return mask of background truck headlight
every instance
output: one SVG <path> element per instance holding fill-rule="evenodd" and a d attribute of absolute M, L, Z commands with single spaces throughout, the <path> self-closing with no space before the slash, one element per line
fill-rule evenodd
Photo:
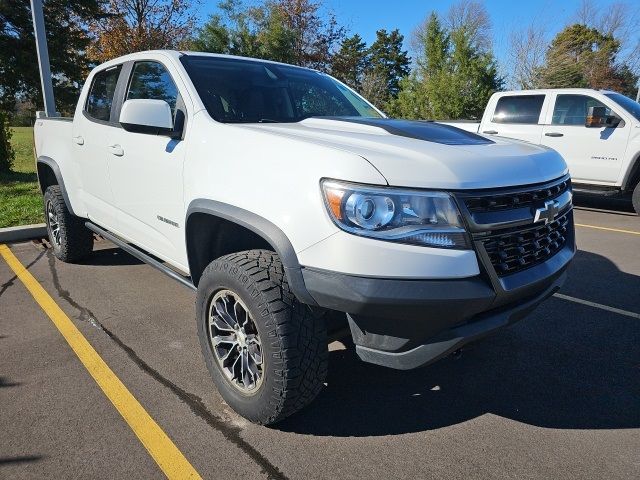
<path fill-rule="evenodd" d="M 423 191 L 388 187 L 377 187 L 354 184 L 332 180 L 323 180 L 321 184 L 326 206 L 333 221 L 339 228 L 353 234 L 393 242 L 443 248 L 470 249 L 470 243 L 458 209 L 452 197 L 446 192 Z"/>

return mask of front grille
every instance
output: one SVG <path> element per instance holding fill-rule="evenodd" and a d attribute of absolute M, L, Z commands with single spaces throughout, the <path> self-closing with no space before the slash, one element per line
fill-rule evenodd
<path fill-rule="evenodd" d="M 555 184 L 542 186 L 538 188 L 534 187 L 524 191 L 495 193 L 491 193 L 475 196 L 468 196 L 463 199 L 470 213 L 486 212 L 515 209 L 530 206 L 537 204 L 544 204 L 544 201 L 558 196 L 571 188 L 571 180 L 567 178 Z"/>
<path fill-rule="evenodd" d="M 535 226 L 526 228 L 518 227 L 514 229 L 500 231 L 500 233 L 492 236 L 483 241 L 483 245 L 498 276 L 504 276 L 524 270 L 547 260 L 563 248 L 567 240 L 568 229 L 572 227 L 572 213 L 569 211 L 548 224 Z"/>

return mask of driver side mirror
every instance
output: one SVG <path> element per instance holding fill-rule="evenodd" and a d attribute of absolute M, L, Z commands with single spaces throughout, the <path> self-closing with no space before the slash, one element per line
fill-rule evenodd
<path fill-rule="evenodd" d="M 175 131 L 171 108 L 167 102 L 163 100 L 147 99 L 132 99 L 125 101 L 122 107 L 119 118 L 119 122 L 125 130 L 133 132 L 168 136 L 174 138 L 180 138 L 182 131 Z"/>
<path fill-rule="evenodd" d="M 603 106 L 593 106 L 588 108 L 588 111 L 585 123 L 585 127 L 592 128 L 615 127 L 620 123 L 621 119 L 615 115 L 606 115 L 607 108 Z"/>

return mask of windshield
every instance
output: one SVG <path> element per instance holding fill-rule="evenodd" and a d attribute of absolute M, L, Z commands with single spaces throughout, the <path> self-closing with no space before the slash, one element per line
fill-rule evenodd
<path fill-rule="evenodd" d="M 218 121 L 228 123 L 282 122 L 297 122 L 306 118 L 320 116 L 343 117 L 361 117 L 378 118 L 382 117 L 374 107 L 361 97 L 331 77 L 322 73 L 297 67 L 243 59 L 197 55 L 183 55 L 181 60 L 210 116 Z"/>
<path fill-rule="evenodd" d="M 617 93 L 606 93 L 605 95 L 614 101 L 625 109 L 629 113 L 635 117 L 635 119 L 640 121 L 640 103 L 637 102 L 621 94 Z"/>

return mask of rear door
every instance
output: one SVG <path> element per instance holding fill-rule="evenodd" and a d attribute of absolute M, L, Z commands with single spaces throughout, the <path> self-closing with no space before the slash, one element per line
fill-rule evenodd
<path fill-rule="evenodd" d="M 75 116 L 73 124 L 73 139 L 74 157 L 82 184 L 82 197 L 87 209 L 87 213 L 90 219 L 108 228 L 112 227 L 114 216 L 113 195 L 108 180 L 109 175 L 107 147 L 109 139 L 114 132 L 120 129 L 114 116 L 117 99 L 116 92 L 118 88 L 122 65 L 117 65 L 99 71 L 89 80 L 91 84 L 81 112 Z"/>
<path fill-rule="evenodd" d="M 183 168 L 186 146 L 183 138 L 174 139 L 162 135 L 131 132 L 121 128 L 111 136 L 109 166 L 111 185 L 116 205 L 120 210 L 119 233 L 152 253 L 182 269 L 187 270 L 184 227 Z M 122 102 L 132 99 L 157 99 L 166 101 L 171 107 L 175 122 L 185 122 L 186 108 L 177 83 L 177 74 L 172 75 L 168 66 L 157 60 L 145 60 L 127 64 L 126 69 L 130 71 Z"/>
<path fill-rule="evenodd" d="M 487 135 L 494 135 L 524 140 L 532 143 L 539 144 L 542 136 L 542 128 L 541 121 L 544 117 L 546 95 L 538 93 L 521 93 L 523 94 L 499 96 L 495 102 L 491 102 L 487 107 L 488 111 L 483 119 L 479 133 Z"/>
<path fill-rule="evenodd" d="M 606 104 L 590 95 L 578 94 L 557 94 L 552 112 L 543 130 L 542 143 L 558 151 L 568 164 L 572 178 L 577 182 L 600 183 L 613 183 L 617 181 L 623 161 L 631 126 L 622 121 L 617 127 L 599 128 L 592 128 L 584 127 L 589 107 L 604 106 L 607 110 L 607 114 L 616 114 L 611 105 Z"/>

